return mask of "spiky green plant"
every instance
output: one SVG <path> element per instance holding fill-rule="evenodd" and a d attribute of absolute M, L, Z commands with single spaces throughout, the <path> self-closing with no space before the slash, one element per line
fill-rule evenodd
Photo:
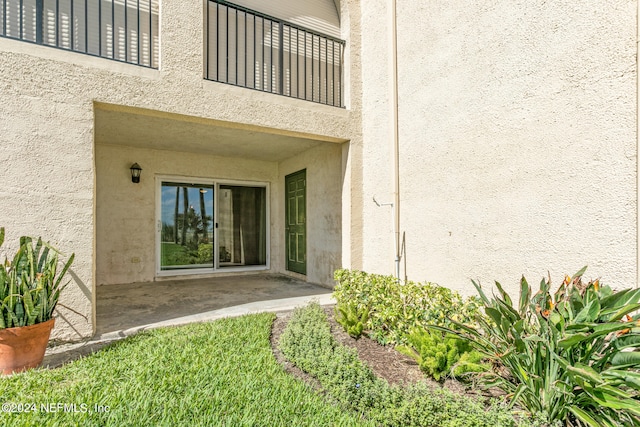
<path fill-rule="evenodd" d="M 59 271 L 60 256 L 64 256 L 61 252 L 39 238 L 35 241 L 30 237 L 22 236 L 20 240 L 20 245 L 11 262 L 5 257 L 4 262 L 0 264 L 0 329 L 33 325 L 50 320 L 56 307 L 61 292 L 66 285 L 62 281 L 74 259 L 74 253 L 69 257 Z M 4 242 L 5 230 L 0 227 L 0 248 Z"/>
<path fill-rule="evenodd" d="M 478 283 L 473 282 L 484 304 L 486 317 L 478 316 L 479 330 L 457 323 L 458 331 L 440 328 L 467 340 L 495 364 L 496 370 L 481 375 L 480 380 L 484 385 L 497 387 L 506 392 L 512 401 L 532 413 L 541 415 L 550 423 L 560 419 L 568 426 L 640 426 L 640 314 L 631 315 L 640 309 L 640 289 L 626 289 L 615 293 L 610 287 L 601 285 L 598 280 L 584 284 L 581 280 L 585 267 L 572 277 L 567 276 L 556 292 L 551 294 L 551 280 L 542 279 L 538 293 L 533 294 L 525 278 L 521 279 L 519 306 L 514 308 L 512 300 L 497 282 L 498 295 L 489 300 Z"/>
<path fill-rule="evenodd" d="M 365 326 L 369 318 L 369 307 L 360 307 L 355 303 L 342 303 L 338 303 L 334 309 L 335 313 L 335 319 L 351 337 L 358 339 L 363 334 Z"/>
<path fill-rule="evenodd" d="M 472 347 L 468 341 L 459 338 L 455 335 L 439 331 L 415 329 L 407 338 L 408 344 L 395 347 L 398 351 L 412 358 L 416 361 L 423 372 L 432 377 L 437 381 L 443 381 L 447 376 L 464 380 L 468 373 L 489 371 L 489 365 L 482 363 L 483 355 Z"/>

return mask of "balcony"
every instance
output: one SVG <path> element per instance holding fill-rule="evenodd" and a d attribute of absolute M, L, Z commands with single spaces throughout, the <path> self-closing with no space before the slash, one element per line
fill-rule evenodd
<path fill-rule="evenodd" d="M 220 0 L 207 0 L 205 15 L 206 34 L 205 63 L 205 79 L 338 107 L 344 107 L 343 94 L 343 62 L 345 42 L 286 21 Z"/>
<path fill-rule="evenodd" d="M 158 9 L 158 0 L 0 0 L 0 36 L 104 58 L 151 68 L 158 68 Z"/>

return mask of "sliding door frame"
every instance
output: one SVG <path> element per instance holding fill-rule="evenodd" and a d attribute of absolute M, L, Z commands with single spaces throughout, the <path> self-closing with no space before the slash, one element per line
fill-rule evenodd
<path fill-rule="evenodd" d="M 270 204 L 270 184 L 266 182 L 194 177 L 171 175 L 156 175 L 155 180 L 156 204 L 155 211 L 155 277 L 164 277 L 194 275 L 207 275 L 219 273 L 257 271 L 270 270 L 271 249 Z M 162 270 L 161 266 L 162 226 L 162 182 L 186 183 L 213 186 L 214 190 L 213 203 L 213 252 L 214 262 L 212 268 L 177 269 L 173 270 Z M 265 233 L 266 245 L 265 252 L 266 256 L 265 265 L 238 266 L 221 268 L 219 264 L 219 204 L 218 200 L 221 185 L 252 187 L 260 187 L 265 188 Z"/>

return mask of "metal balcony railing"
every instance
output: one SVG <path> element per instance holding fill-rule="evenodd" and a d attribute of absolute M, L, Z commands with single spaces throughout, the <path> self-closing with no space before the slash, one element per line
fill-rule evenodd
<path fill-rule="evenodd" d="M 0 0 L 0 36 L 6 37 L 119 61 L 152 68 L 158 68 L 158 0 Z"/>
<path fill-rule="evenodd" d="M 206 24 L 205 79 L 339 107 L 344 107 L 343 94 L 343 71 L 344 41 L 296 25 L 222 0 L 207 0 L 205 16 Z"/>

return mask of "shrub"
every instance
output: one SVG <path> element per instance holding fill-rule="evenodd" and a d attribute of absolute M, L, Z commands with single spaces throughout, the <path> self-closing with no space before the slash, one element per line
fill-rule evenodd
<path fill-rule="evenodd" d="M 335 319 L 351 337 L 358 339 L 362 334 L 364 330 L 364 326 L 368 320 L 369 316 L 369 308 L 359 308 L 356 303 L 348 302 L 341 302 L 335 306 Z"/>
<path fill-rule="evenodd" d="M 462 380 L 467 373 L 488 371 L 489 366 L 481 363 L 484 356 L 472 347 L 468 341 L 463 340 L 452 334 L 426 330 L 415 330 L 407 337 L 408 344 L 396 346 L 397 350 L 410 357 L 414 358 L 422 370 L 437 381 L 443 380 L 447 377 L 455 377 Z"/>
<path fill-rule="evenodd" d="M 306 307 L 296 309 L 280 339 L 280 348 L 287 359 L 317 379 L 329 395 L 341 406 L 354 411 L 382 426 L 408 426 L 449 427 L 458 426 L 477 427 L 490 425 L 494 427 L 511 426 L 517 425 L 511 413 L 503 407 L 493 406 L 487 408 L 479 401 L 442 389 L 431 389 L 423 383 L 406 387 L 389 385 L 386 381 L 376 377 L 372 370 L 360 361 L 355 350 L 338 344 L 332 336 L 327 317 L 318 304 L 311 304 Z M 526 419 L 524 425 L 530 425 Z"/>
<path fill-rule="evenodd" d="M 381 380 L 377 380 L 373 372 L 359 361 L 356 350 L 339 345 L 333 337 L 326 315 L 321 307 L 316 303 L 311 303 L 307 307 L 296 309 L 280 339 L 279 346 L 284 355 L 299 368 L 315 376 L 334 398 L 344 405 L 355 410 L 373 405 L 372 396 L 381 385 Z"/>
<path fill-rule="evenodd" d="M 372 412 L 371 417 L 378 425 L 386 426 L 461 427 L 492 427 L 513 426 L 530 427 L 542 425 L 540 423 L 528 418 L 516 421 L 507 408 L 496 403 L 492 404 L 487 407 L 479 400 L 456 394 L 446 389 L 440 388 L 432 389 L 423 382 L 404 388 L 392 388 L 383 401 L 384 407 Z"/>
<path fill-rule="evenodd" d="M 368 320 L 364 323 L 364 329 L 370 331 L 370 336 L 382 345 L 395 344 L 407 344 L 407 337 L 414 328 L 425 329 L 430 324 L 453 327 L 452 320 L 465 324 L 470 323 L 478 312 L 479 301 L 476 297 L 465 300 L 456 292 L 432 283 L 418 283 L 412 282 L 400 283 L 392 276 L 386 276 L 342 269 L 335 272 L 336 287 L 333 294 L 339 305 L 353 304 L 357 310 L 369 310 Z"/>
<path fill-rule="evenodd" d="M 200 243 L 197 250 L 198 256 L 198 263 L 211 263 L 213 259 L 213 243 Z"/>
<path fill-rule="evenodd" d="M 287 358 L 292 361 L 302 370 L 309 372 L 319 365 L 322 358 L 331 355 L 336 344 L 332 336 L 330 326 L 326 320 L 326 316 L 321 307 L 316 303 L 312 303 L 305 309 L 298 309 L 294 310 L 291 320 L 282 334 L 279 341 L 279 346 Z"/>
<path fill-rule="evenodd" d="M 584 284 L 581 279 L 586 267 L 571 277 L 567 277 L 552 296 L 550 291 L 551 280 L 542 279 L 539 290 L 534 296 L 525 278 L 521 278 L 521 289 L 518 307 L 514 308 L 510 297 L 497 282 L 498 296 L 488 299 L 478 284 L 474 282 L 484 304 L 487 317 L 478 316 L 479 331 L 458 323 L 458 336 L 465 339 L 495 363 L 497 369 L 481 375 L 480 380 L 486 386 L 496 386 L 508 393 L 513 403 L 541 416 L 548 422 L 562 420 L 569 426 L 581 425 L 596 426 L 640 425 L 640 321 L 640 315 L 628 315 L 640 309 L 640 289 L 628 289 L 618 292 L 595 281 Z M 440 328 L 448 332 L 457 332 Z"/>

